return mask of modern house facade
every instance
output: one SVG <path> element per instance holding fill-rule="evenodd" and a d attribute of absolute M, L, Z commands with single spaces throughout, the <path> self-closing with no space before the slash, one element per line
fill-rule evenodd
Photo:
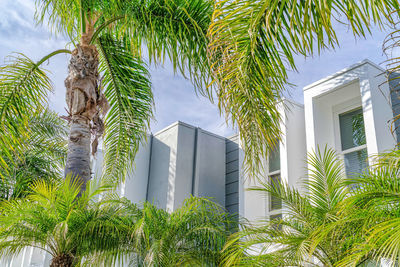
<path fill-rule="evenodd" d="M 225 148 L 226 138 L 214 134 L 179 121 L 148 137 L 147 143 L 141 145 L 135 159 L 134 167 L 128 173 L 124 183 L 120 186 L 120 195 L 124 196 L 134 203 L 140 204 L 145 201 L 152 202 L 158 207 L 169 211 L 173 211 L 182 204 L 185 199 L 191 195 L 198 196 L 206 196 L 212 198 L 221 205 L 225 207 Z M 96 177 L 100 177 L 102 165 L 102 152 L 100 149 L 95 158 L 93 168 Z"/>
<path fill-rule="evenodd" d="M 391 133 L 390 122 L 394 115 L 394 106 L 391 98 L 397 99 L 386 80 L 385 70 L 368 60 L 364 60 L 332 75 L 309 85 L 304 90 L 305 119 L 307 151 L 315 150 L 317 146 L 327 146 L 335 149 L 344 160 L 347 175 L 356 172 L 361 172 L 368 164 L 367 157 L 392 148 L 397 144 L 396 135 Z"/>
<path fill-rule="evenodd" d="M 281 123 L 282 139 L 263 162 L 265 182 L 281 180 L 297 188 L 302 192 L 301 181 L 307 174 L 307 153 L 321 147 L 327 146 L 335 149 L 344 161 L 347 175 L 361 171 L 369 165 L 368 156 L 394 148 L 397 143 L 397 135 L 392 133 L 390 120 L 400 112 L 400 99 L 397 90 L 396 82 L 387 83 L 384 69 L 369 61 L 364 60 L 304 88 L 304 105 L 287 99 L 277 103 L 282 119 Z M 131 170 L 128 174 L 125 182 L 118 190 L 121 195 L 138 204 L 149 201 L 166 210 L 173 211 L 190 195 L 211 197 L 229 212 L 252 222 L 283 216 L 285 212 L 281 202 L 264 194 L 247 190 L 252 187 L 259 186 L 260 182 L 248 178 L 243 167 L 244 152 L 241 148 L 239 135 L 226 138 L 181 122 L 176 122 L 155 134 L 149 135 L 147 143 L 141 145 Z M 50 257 L 34 248 L 28 248 L 20 255 L 11 259 L 0 259 L 0 266 L 49 266 Z M 102 150 L 96 156 L 93 165 L 94 176 L 99 176 L 102 166 Z"/>
<path fill-rule="evenodd" d="M 288 99 L 284 99 L 278 104 L 278 109 L 281 115 L 281 121 L 280 125 L 282 134 L 282 139 L 270 153 L 263 163 L 265 182 L 271 182 L 282 181 L 303 191 L 300 181 L 306 176 L 306 153 L 305 135 L 304 106 Z M 250 188 L 260 186 L 260 182 L 256 179 L 249 179 L 241 167 L 240 175 L 239 214 L 251 222 L 255 222 L 259 220 L 281 217 L 284 212 L 280 201 L 260 192 L 247 190 Z M 244 156 L 243 149 L 239 152 Z"/>

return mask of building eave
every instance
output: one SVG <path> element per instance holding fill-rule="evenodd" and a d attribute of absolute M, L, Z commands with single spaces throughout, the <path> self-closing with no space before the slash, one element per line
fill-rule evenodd
<path fill-rule="evenodd" d="M 363 61 L 359 62 L 341 70 L 335 73 L 317 81 L 310 84 L 304 87 L 303 90 L 304 91 L 308 90 L 331 80 L 335 78 L 362 66 L 363 65 L 368 64 L 373 67 L 379 70 L 380 71 L 385 72 L 385 69 L 384 69 L 368 59 L 364 59 Z"/>

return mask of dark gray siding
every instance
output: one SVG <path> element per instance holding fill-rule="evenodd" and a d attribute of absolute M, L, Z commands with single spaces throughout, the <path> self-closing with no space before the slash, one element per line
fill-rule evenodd
<path fill-rule="evenodd" d="M 391 98 L 393 114 L 395 118 L 400 115 L 400 73 L 391 73 L 389 76 L 389 83 Z M 393 124 L 392 125 L 392 131 L 395 131 L 396 139 L 397 137 L 397 142 L 400 142 L 400 118 L 396 120 L 395 120 Z"/>
<path fill-rule="evenodd" d="M 239 205 L 239 156 L 238 135 L 233 136 L 233 137 L 226 139 L 226 169 L 225 192 L 225 207 L 229 213 L 234 214 L 238 219 Z"/>

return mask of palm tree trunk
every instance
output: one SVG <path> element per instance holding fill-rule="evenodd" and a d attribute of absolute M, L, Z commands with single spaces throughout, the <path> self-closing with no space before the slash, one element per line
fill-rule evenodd
<path fill-rule="evenodd" d="M 69 137 L 67 158 L 65 172 L 65 176 L 71 175 L 73 179 L 80 179 L 82 184 L 81 187 L 81 193 L 86 189 L 86 183 L 90 180 L 91 176 L 90 163 L 90 126 L 88 120 L 81 118 L 77 118 L 73 116 L 71 120 L 70 133 Z"/>
<path fill-rule="evenodd" d="M 68 254 L 60 254 L 62 255 L 58 255 L 52 259 L 50 266 L 51 267 L 72 267 L 73 265 L 74 259 L 72 255 Z"/>
<path fill-rule="evenodd" d="M 91 124 L 98 111 L 97 106 L 100 99 L 98 85 L 99 81 L 98 66 L 98 53 L 95 46 L 85 42 L 77 46 L 72 53 L 71 59 L 68 68 L 69 73 L 65 81 L 66 90 L 66 100 L 69 110 L 70 132 L 69 137 L 67 158 L 65 172 L 65 176 L 71 175 L 73 179 L 79 179 L 82 184 L 81 193 L 85 190 L 87 181 L 91 179 L 90 159 Z"/>

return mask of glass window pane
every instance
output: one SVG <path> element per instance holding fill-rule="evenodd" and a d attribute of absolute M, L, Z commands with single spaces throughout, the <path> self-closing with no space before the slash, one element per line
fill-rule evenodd
<path fill-rule="evenodd" d="M 276 171 L 280 169 L 280 154 L 279 143 L 277 143 L 274 149 L 269 151 L 268 164 L 268 171 L 271 172 Z"/>
<path fill-rule="evenodd" d="M 366 144 L 364 125 L 363 115 L 361 107 L 359 109 L 346 113 L 339 115 L 340 131 L 342 147 L 342 150 L 350 149 L 351 148 Z"/>
<path fill-rule="evenodd" d="M 270 196 L 270 211 L 280 209 L 282 208 L 282 203 L 281 199 L 275 197 L 271 195 Z M 271 176 L 270 177 L 270 182 L 271 186 L 274 186 L 279 184 L 281 180 L 281 178 L 279 174 Z"/>
<path fill-rule="evenodd" d="M 349 177 L 357 173 L 361 173 L 368 167 L 367 154 L 367 150 L 366 148 L 364 149 L 344 154 L 345 167 L 346 171 L 346 175 Z"/>

